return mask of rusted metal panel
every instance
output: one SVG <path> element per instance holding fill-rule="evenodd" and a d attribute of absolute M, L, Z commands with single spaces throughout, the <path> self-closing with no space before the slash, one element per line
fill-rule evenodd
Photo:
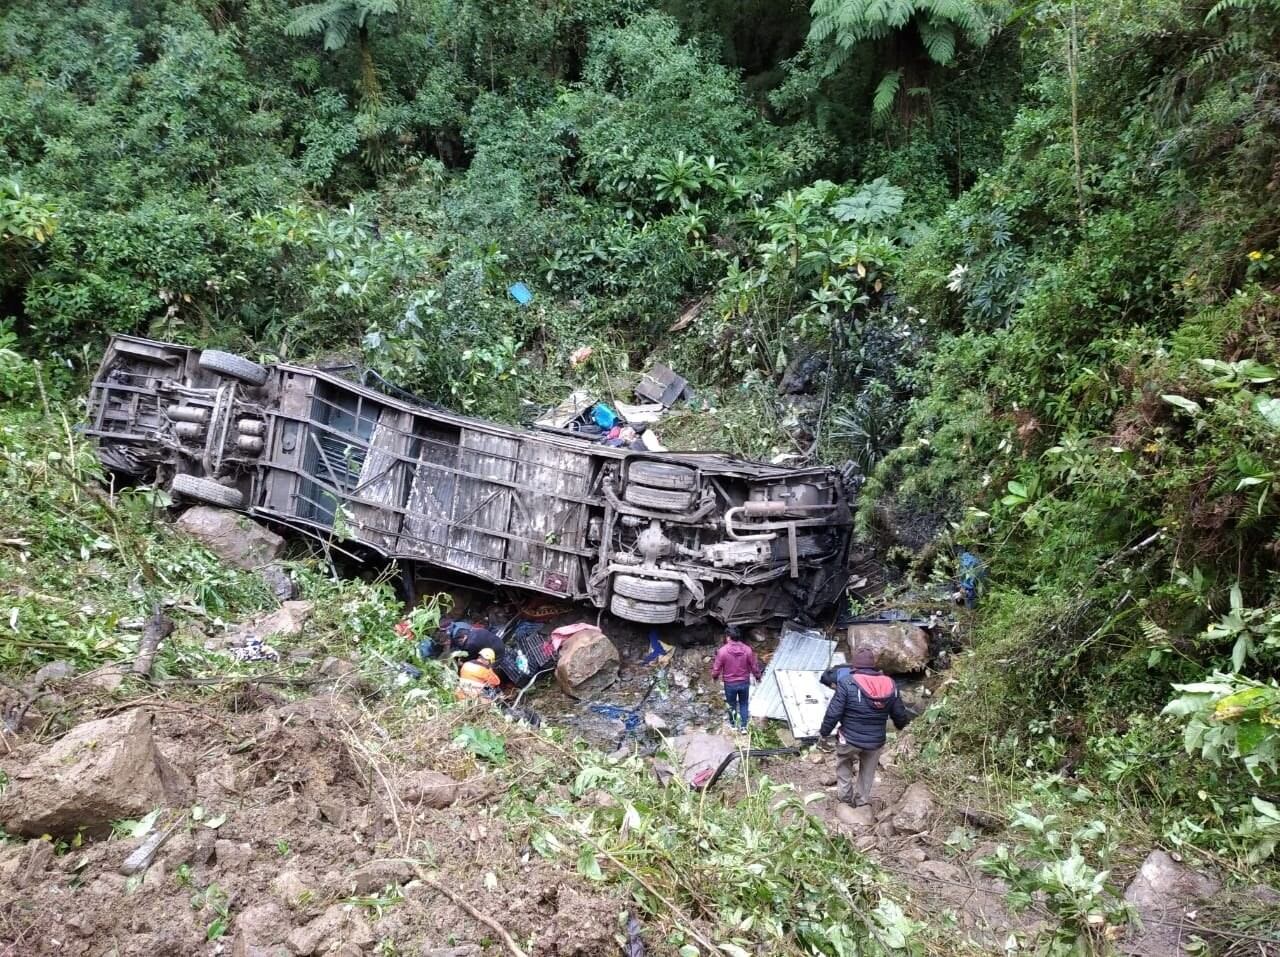
<path fill-rule="evenodd" d="M 561 551 L 556 547 L 583 548 L 587 531 L 587 508 L 578 501 L 586 498 L 592 474 L 591 457 L 535 441 L 523 443 L 521 456 L 515 473 L 517 489 L 514 493 L 509 527 L 513 537 L 510 542 L 505 577 L 514 583 L 567 595 L 583 594 L 584 589 L 582 563 L 577 555 Z"/>
<path fill-rule="evenodd" d="M 501 579 L 507 546 L 506 534 L 511 506 L 511 491 L 507 485 L 514 476 L 520 442 L 516 438 L 463 428 L 460 438 L 457 469 L 465 475 L 459 476 L 453 498 L 449 540 L 446 562 L 456 568 L 491 579 Z"/>
<path fill-rule="evenodd" d="M 393 553 L 399 536 L 401 517 L 398 511 L 403 505 L 407 470 L 402 460 L 408 440 L 407 432 L 411 424 L 411 415 L 388 406 L 382 409 L 372 434 L 357 488 L 353 494 L 350 509 L 356 526 L 358 538 L 385 553 Z"/>
<path fill-rule="evenodd" d="M 458 477 L 452 470 L 457 467 L 459 451 L 458 444 L 459 430 L 434 425 L 421 417 L 415 423 L 414 449 L 418 462 L 414 470 L 406 502 L 407 513 L 402 524 L 402 534 L 396 550 L 401 555 L 420 560 L 441 563 L 446 562 L 446 548 L 454 496 Z"/>

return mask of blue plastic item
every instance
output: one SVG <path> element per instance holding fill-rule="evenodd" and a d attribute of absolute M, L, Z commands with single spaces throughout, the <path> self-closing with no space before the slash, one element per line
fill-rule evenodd
<path fill-rule="evenodd" d="M 533 300 L 534 295 L 531 289 L 523 282 L 518 281 L 508 287 L 508 294 L 522 306 L 526 306 Z"/>
<path fill-rule="evenodd" d="M 601 429 L 608 430 L 612 428 L 618 421 L 618 414 L 610 407 L 604 403 L 597 403 L 592 410 L 592 416 L 593 420 Z"/>
<path fill-rule="evenodd" d="M 628 710 L 614 705 L 602 704 L 591 704 L 587 709 L 610 720 L 619 720 L 623 722 L 625 730 L 629 732 L 635 730 L 643 720 L 637 709 Z"/>

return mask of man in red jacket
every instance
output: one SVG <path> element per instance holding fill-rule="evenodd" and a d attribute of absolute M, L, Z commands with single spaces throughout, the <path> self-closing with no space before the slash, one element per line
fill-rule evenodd
<path fill-rule="evenodd" d="M 730 723 L 740 734 L 748 730 L 748 711 L 750 684 L 752 677 L 760 679 L 763 671 L 760 661 L 753 650 L 741 640 L 739 628 L 729 626 L 726 631 L 723 644 L 716 654 L 712 668 L 712 679 L 723 679 L 725 697 L 728 705 Z"/>
<path fill-rule="evenodd" d="M 854 650 L 851 670 L 835 679 L 835 692 L 824 715 L 819 734 L 824 738 L 839 726 L 836 748 L 837 798 L 854 807 L 869 803 L 879 758 L 887 740 L 886 724 L 891 719 L 898 730 L 903 730 L 914 716 L 904 704 L 894 680 L 876 668 L 874 655 L 867 647 Z M 855 788 L 855 761 L 857 766 Z"/>

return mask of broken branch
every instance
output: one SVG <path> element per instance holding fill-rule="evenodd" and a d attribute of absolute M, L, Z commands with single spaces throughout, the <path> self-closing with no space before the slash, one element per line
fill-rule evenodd
<path fill-rule="evenodd" d="M 514 957 L 529 957 L 526 953 L 516 942 L 507 930 L 495 920 L 479 911 L 475 907 L 442 884 L 430 877 L 420 863 L 410 860 L 403 860 L 413 868 L 419 880 L 447 898 L 473 918 L 486 926 L 496 934 Z"/>
<path fill-rule="evenodd" d="M 153 661 L 161 641 L 174 631 L 174 622 L 163 614 L 161 607 L 158 603 L 154 608 L 153 613 L 146 626 L 140 644 L 139 653 L 132 667 L 132 674 L 146 676 L 151 672 Z"/>

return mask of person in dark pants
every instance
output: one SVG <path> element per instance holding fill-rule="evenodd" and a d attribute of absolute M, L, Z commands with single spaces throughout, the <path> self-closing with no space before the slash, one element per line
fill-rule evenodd
<path fill-rule="evenodd" d="M 840 677 L 820 727 L 820 736 L 825 738 L 839 725 L 836 753 L 837 796 L 840 801 L 855 807 L 869 802 L 880 755 L 887 739 L 886 726 L 890 718 L 897 729 L 902 730 L 914 716 L 904 705 L 895 682 L 876 668 L 874 655 L 866 648 L 854 651 L 851 672 Z M 858 764 L 855 790 L 855 760 Z"/>
<path fill-rule="evenodd" d="M 712 668 L 712 678 L 723 680 L 725 697 L 728 705 L 730 723 L 740 734 L 748 729 L 750 684 L 752 677 L 759 679 L 764 671 L 754 651 L 742 641 L 739 628 L 729 627 L 726 631 L 723 644 L 716 654 Z"/>

